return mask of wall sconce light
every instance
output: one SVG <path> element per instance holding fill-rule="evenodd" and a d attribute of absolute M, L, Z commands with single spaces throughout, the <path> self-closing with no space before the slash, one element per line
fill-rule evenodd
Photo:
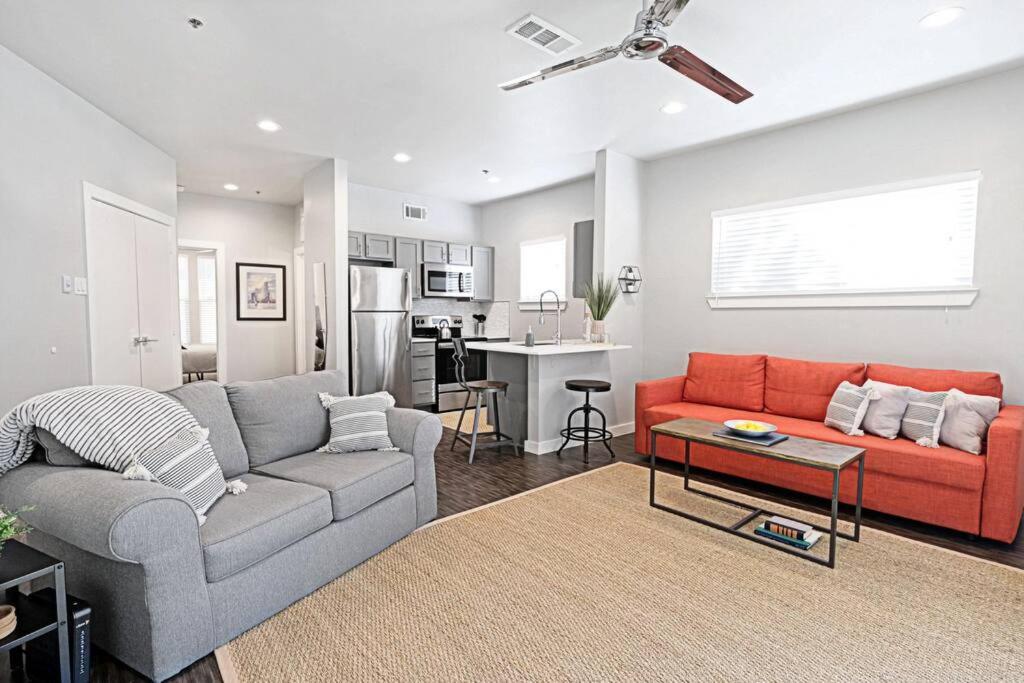
<path fill-rule="evenodd" d="M 626 265 L 621 268 L 618 276 L 618 280 L 621 292 L 631 294 L 639 292 L 642 281 L 641 273 L 638 266 Z"/>

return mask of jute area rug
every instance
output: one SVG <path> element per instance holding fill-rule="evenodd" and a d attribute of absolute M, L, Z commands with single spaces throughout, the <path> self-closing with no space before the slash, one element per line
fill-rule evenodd
<path fill-rule="evenodd" d="M 618 463 L 425 527 L 217 651 L 226 679 L 244 682 L 280 681 L 979 681 L 1020 680 L 1024 673 L 1024 572 L 865 528 L 861 542 L 840 541 L 837 569 L 827 569 L 651 508 L 647 503 L 647 469 Z M 734 508 L 683 492 L 679 478 L 659 474 L 659 500 L 733 522 L 743 516 Z"/>

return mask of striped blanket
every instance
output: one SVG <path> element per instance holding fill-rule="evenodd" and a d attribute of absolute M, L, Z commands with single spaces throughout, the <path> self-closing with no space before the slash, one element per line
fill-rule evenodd
<path fill-rule="evenodd" d="M 39 428 L 49 431 L 60 442 L 86 460 L 111 470 L 124 473 L 126 478 L 154 480 L 177 489 L 187 497 L 199 517 L 229 488 L 206 436 L 207 432 L 187 409 L 175 400 L 145 388 L 130 386 L 81 386 L 51 392 L 28 399 L 11 410 L 0 422 L 0 475 L 25 462 L 31 455 L 36 441 L 35 430 Z M 240 482 L 232 482 L 231 493 L 240 493 L 246 487 Z"/>

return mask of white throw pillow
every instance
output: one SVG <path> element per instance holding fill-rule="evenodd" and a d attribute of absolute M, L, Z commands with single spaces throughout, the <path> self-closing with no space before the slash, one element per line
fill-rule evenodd
<path fill-rule="evenodd" d="M 336 397 L 326 393 L 320 393 L 319 397 L 323 406 L 328 409 L 331 431 L 329 442 L 317 451 L 333 453 L 345 453 L 370 450 L 389 451 L 397 450 L 390 439 L 385 411 L 395 405 L 395 399 L 387 392 L 379 392 L 372 394 L 355 397 Z"/>
<path fill-rule="evenodd" d="M 908 406 L 901 423 L 901 434 L 921 446 L 932 448 L 939 448 L 941 426 L 945 415 L 945 402 L 949 392 L 927 392 L 911 389 Z"/>
<path fill-rule="evenodd" d="M 1000 399 L 993 397 L 967 394 L 957 389 L 952 389 L 947 397 L 944 418 L 941 426 L 940 437 L 941 442 L 954 448 L 975 454 L 982 453 L 982 443 L 986 437 L 989 426 L 999 413 L 1001 405 Z"/>
<path fill-rule="evenodd" d="M 871 402 L 868 406 L 861 428 L 867 433 L 888 439 L 895 439 L 899 435 L 902 420 L 909 403 L 911 388 L 871 380 L 867 380 L 863 386 L 866 389 L 872 389 L 878 393 L 879 399 Z"/>
<path fill-rule="evenodd" d="M 828 406 L 824 424 L 852 436 L 863 436 L 864 432 L 860 428 L 870 402 L 879 399 L 879 393 L 867 387 L 859 387 L 847 381 L 843 381 L 837 388 Z"/>

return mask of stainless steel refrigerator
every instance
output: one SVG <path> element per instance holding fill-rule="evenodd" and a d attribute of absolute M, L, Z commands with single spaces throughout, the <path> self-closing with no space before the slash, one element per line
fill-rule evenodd
<path fill-rule="evenodd" d="M 413 407 L 411 347 L 412 345 L 411 281 L 409 271 L 404 269 L 361 266 L 350 266 L 350 288 L 351 310 L 350 319 L 351 395 L 361 395 L 382 391 L 390 391 L 399 407 Z"/>

